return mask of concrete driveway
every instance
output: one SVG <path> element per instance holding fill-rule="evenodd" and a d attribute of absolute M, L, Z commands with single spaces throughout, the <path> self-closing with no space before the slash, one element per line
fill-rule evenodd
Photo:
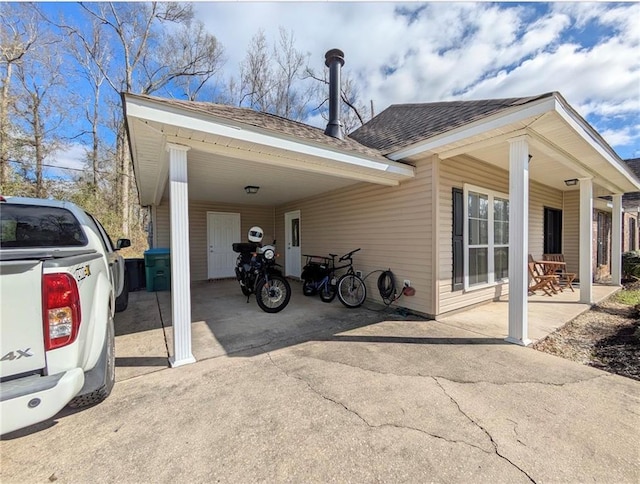
<path fill-rule="evenodd" d="M 412 320 L 394 314 L 397 321 L 381 320 L 385 315 L 364 310 L 350 313 L 338 324 L 288 340 L 204 360 L 195 364 L 121 379 L 106 402 L 83 411 L 62 413 L 51 421 L 5 437 L 1 443 L 1 482 L 85 482 L 108 481 L 133 482 L 467 482 L 640 482 L 640 382 L 609 374 L 441 322 Z M 337 301 L 330 309 L 341 312 Z"/>

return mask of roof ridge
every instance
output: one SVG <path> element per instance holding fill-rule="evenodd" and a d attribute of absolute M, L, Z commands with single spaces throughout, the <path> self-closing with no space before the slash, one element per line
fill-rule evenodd
<path fill-rule="evenodd" d="M 444 100 L 419 103 L 402 103 L 392 104 L 384 110 L 394 107 L 418 107 L 442 104 L 484 103 L 499 104 L 505 101 L 521 100 L 525 103 L 548 97 L 550 97 L 556 93 L 555 91 L 551 91 L 542 94 L 530 96 L 519 96 L 500 98 L 470 99 L 460 99 Z"/>

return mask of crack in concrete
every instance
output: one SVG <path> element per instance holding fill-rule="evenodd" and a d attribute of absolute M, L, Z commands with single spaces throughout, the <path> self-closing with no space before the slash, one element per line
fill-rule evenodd
<path fill-rule="evenodd" d="M 489 439 L 494 449 L 496 455 L 507 462 L 523 474 L 533 483 L 536 481 L 524 470 L 499 451 L 498 446 L 489 431 L 472 418 L 465 412 L 462 409 L 459 404 L 447 391 L 438 379 L 437 377 L 433 377 L 433 379 L 443 392 L 452 402 L 458 409 L 460 413 L 474 425 L 478 427 Z"/>
<path fill-rule="evenodd" d="M 443 440 L 449 443 L 466 445 L 477 449 L 486 454 L 491 454 L 492 452 L 486 450 L 479 446 L 464 440 L 450 439 L 440 435 L 430 433 L 422 429 L 406 425 L 387 423 L 378 425 L 372 424 L 359 413 L 343 403 L 324 394 L 317 389 L 306 380 L 298 376 L 289 373 L 276 363 L 272 358 L 270 353 L 267 353 L 270 362 L 282 373 L 286 376 L 304 383 L 310 390 L 323 399 L 343 408 L 343 409 L 356 417 L 369 428 L 374 429 L 378 429 L 388 427 L 406 430 L 410 430 L 415 431 L 433 438 Z M 401 408 L 404 416 L 405 410 Z"/>
<path fill-rule="evenodd" d="M 401 374 L 381 371 L 335 360 L 322 358 L 321 357 L 305 355 L 297 355 L 295 356 L 326 362 L 357 369 L 364 371 L 386 376 L 409 377 L 417 377 L 433 379 L 440 378 L 454 383 L 463 384 L 479 384 L 484 383 L 497 386 L 520 385 L 538 385 L 562 387 L 570 385 L 588 382 L 594 380 L 610 377 L 610 374 L 598 375 L 593 377 L 560 383 L 539 381 L 511 381 L 501 382 L 485 380 L 473 380 L 455 379 L 441 375 L 432 375 L 419 373 L 413 374 Z"/>

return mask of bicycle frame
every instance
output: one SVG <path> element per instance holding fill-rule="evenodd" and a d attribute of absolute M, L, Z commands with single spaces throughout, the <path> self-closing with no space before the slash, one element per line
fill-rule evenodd
<path fill-rule="evenodd" d="M 329 273 L 326 277 L 329 280 L 335 278 L 336 271 L 348 268 L 348 269 L 344 275 L 348 275 L 352 274 L 355 275 L 355 272 L 353 268 L 353 254 L 362 249 L 358 248 L 340 257 L 339 261 L 348 261 L 348 263 L 344 265 L 335 267 L 335 254 L 329 254 L 331 257 L 331 269 Z M 320 286 L 322 287 L 324 284 L 324 278 L 323 282 Z"/>

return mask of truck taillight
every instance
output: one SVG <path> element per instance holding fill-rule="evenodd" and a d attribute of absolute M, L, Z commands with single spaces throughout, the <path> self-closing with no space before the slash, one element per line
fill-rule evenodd
<path fill-rule="evenodd" d="M 77 336 L 81 319 L 80 300 L 76 280 L 68 273 L 55 273 L 53 274 L 44 274 L 43 281 L 43 319 L 46 351 L 73 343 Z"/>

